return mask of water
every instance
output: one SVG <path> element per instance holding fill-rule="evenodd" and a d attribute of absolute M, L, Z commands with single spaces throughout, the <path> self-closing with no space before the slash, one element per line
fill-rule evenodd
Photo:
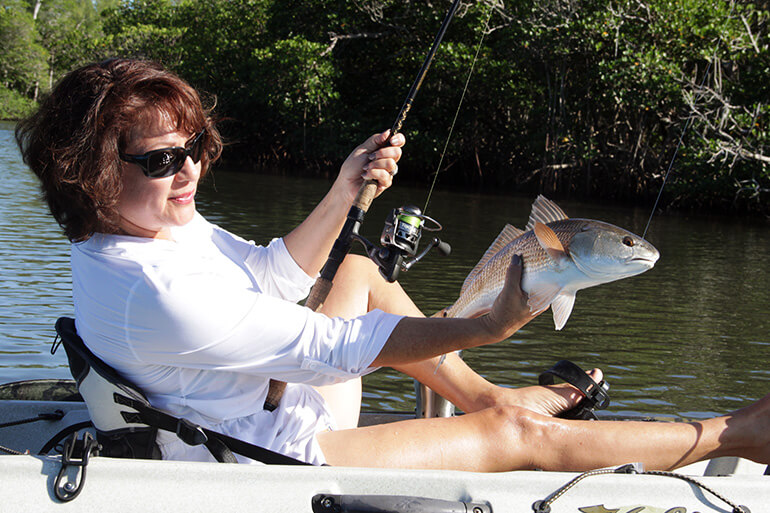
<path fill-rule="evenodd" d="M 537 383 L 537 375 L 561 358 L 569 358 L 585 367 L 602 367 L 611 383 L 612 413 L 636 416 L 651 414 L 700 418 L 730 411 L 770 392 L 770 322 L 767 317 L 770 300 L 770 278 L 765 261 L 770 252 L 770 229 L 766 224 L 663 214 L 654 218 L 648 238 L 661 252 L 662 258 L 653 270 L 639 276 L 579 292 L 573 313 L 563 331 L 555 332 L 549 311 L 505 342 L 464 352 L 466 361 L 488 379 L 503 386 L 516 387 Z M 0 356 L 0 383 L 26 379 L 70 377 L 63 352 L 49 354 L 55 318 L 72 314 L 69 245 L 39 199 L 36 181 L 24 166 L 13 141 L 12 124 L 0 124 Z M 448 259 L 433 253 L 402 277 L 402 284 L 425 313 L 432 313 L 454 301 L 465 276 L 507 221 L 521 228 L 527 221 L 532 197 L 435 192 L 428 212 L 446 227 L 440 236 L 454 247 Z M 199 208 L 208 219 L 261 244 L 297 225 L 324 194 L 330 184 L 325 181 L 218 171 L 200 187 Z M 412 381 L 393 371 L 381 370 L 365 378 L 364 407 L 369 410 L 412 410 L 414 402 Z M 569 215 L 605 220 L 641 234 L 650 211 L 572 202 L 559 203 Z M 427 189 L 394 187 L 373 203 L 362 232 L 371 240 L 377 240 L 388 209 L 404 204 L 424 205 Z"/>

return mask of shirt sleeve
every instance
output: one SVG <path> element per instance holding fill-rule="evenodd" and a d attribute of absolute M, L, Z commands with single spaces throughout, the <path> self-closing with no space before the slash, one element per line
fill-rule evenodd
<path fill-rule="evenodd" d="M 287 249 L 282 238 L 276 238 L 266 247 L 255 245 L 247 257 L 245 262 L 251 269 L 266 294 L 295 302 L 300 300 L 307 296 L 315 280 L 306 273 L 296 262 Z"/>
<path fill-rule="evenodd" d="M 289 301 L 296 302 L 307 296 L 316 278 L 310 276 L 298 265 L 289 252 L 282 238 L 273 239 L 268 246 L 261 246 L 241 238 L 212 224 L 215 231 L 215 237 L 219 238 L 222 246 L 237 253 L 254 275 L 260 285 L 261 290 L 266 294 L 284 299 Z"/>
<path fill-rule="evenodd" d="M 206 273 L 187 273 L 175 279 L 155 276 L 151 270 L 146 270 L 145 279 L 137 283 L 130 292 L 126 308 L 125 337 L 135 357 L 142 362 L 248 373 L 287 381 L 320 385 L 338 382 L 370 372 L 370 367 L 401 317 L 376 310 L 352 320 L 331 318 L 294 303 L 247 288 L 230 287 L 225 281 L 214 279 Z"/>

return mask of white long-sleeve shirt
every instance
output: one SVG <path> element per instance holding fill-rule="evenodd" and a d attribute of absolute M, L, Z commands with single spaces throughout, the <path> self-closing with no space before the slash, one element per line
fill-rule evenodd
<path fill-rule="evenodd" d="M 256 246 L 196 216 L 189 224 L 172 230 L 173 241 L 97 233 L 85 242 L 72 244 L 73 295 L 77 330 L 90 350 L 142 389 L 154 406 L 209 428 L 311 463 L 325 462 L 314 435 L 335 425 L 320 395 L 310 386 L 330 384 L 366 374 L 400 317 L 376 310 L 353 320 L 332 319 L 294 303 L 306 296 L 313 282 L 294 261 L 280 238 L 266 247 Z M 165 459 L 212 460 L 206 448 L 187 446 L 172 434 L 161 432 L 158 439 Z M 278 408 L 271 413 L 262 409 L 270 377 L 290 383 Z"/>

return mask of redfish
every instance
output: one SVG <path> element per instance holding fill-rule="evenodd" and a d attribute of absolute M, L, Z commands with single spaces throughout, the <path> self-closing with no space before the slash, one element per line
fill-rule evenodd
<path fill-rule="evenodd" d="M 458 299 L 453 305 L 438 312 L 435 316 L 454 317 L 477 317 L 490 311 L 495 299 L 503 288 L 506 272 L 514 254 L 522 256 L 523 271 L 521 283 L 522 290 L 529 295 L 528 304 L 532 312 L 542 311 L 551 306 L 556 331 L 561 330 L 570 316 L 578 290 L 636 275 L 651 269 L 660 257 L 659 251 L 643 238 L 611 224 L 591 219 L 571 219 L 554 203 L 541 195 L 535 201 L 525 230 L 520 230 L 510 225 L 506 226 L 465 280 Z"/>

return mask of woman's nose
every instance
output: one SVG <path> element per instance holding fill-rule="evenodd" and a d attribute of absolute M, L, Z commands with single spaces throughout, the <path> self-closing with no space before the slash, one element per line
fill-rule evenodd
<path fill-rule="evenodd" d="M 197 180 L 200 175 L 201 165 L 201 161 L 194 163 L 191 157 L 187 156 L 180 171 L 175 175 L 175 178 L 181 181 L 190 181 Z"/>

